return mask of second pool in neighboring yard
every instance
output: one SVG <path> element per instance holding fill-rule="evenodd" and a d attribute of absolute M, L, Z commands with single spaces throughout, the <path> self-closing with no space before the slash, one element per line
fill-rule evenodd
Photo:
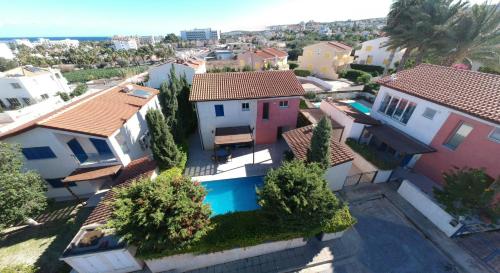
<path fill-rule="evenodd" d="M 212 209 L 212 216 L 214 216 L 231 212 L 242 211 L 247 211 L 259 209 L 260 207 L 257 203 L 256 187 L 262 187 L 264 183 L 264 176 L 256 176 L 252 177 L 247 177 L 221 180 L 204 182 L 200 183 L 207 189 L 207 195 L 204 202 L 210 204 Z"/>
<path fill-rule="evenodd" d="M 363 113 L 367 115 L 371 115 L 370 114 L 371 109 L 363 104 L 359 102 L 352 100 L 347 100 L 349 101 L 344 101 L 349 104 L 356 109 Z"/>

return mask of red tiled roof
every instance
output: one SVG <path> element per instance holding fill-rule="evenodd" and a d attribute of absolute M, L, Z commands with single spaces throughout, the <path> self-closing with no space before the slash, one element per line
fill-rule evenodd
<path fill-rule="evenodd" d="M 335 41 L 329 41 L 331 42 L 327 42 L 327 44 L 334 47 L 338 49 L 351 51 L 352 49 L 353 48 L 343 43 Z"/>
<path fill-rule="evenodd" d="M 500 124 L 500 75 L 490 74 L 442 66 L 427 64 L 422 64 L 414 68 L 398 72 L 393 77 L 389 76 L 384 77 L 378 80 L 381 85 L 451 108 L 480 118 L 489 121 Z"/>
<path fill-rule="evenodd" d="M 147 157 L 142 158 L 138 159 L 131 162 L 125 167 L 121 171 L 115 180 L 113 188 L 106 193 L 104 197 L 101 201 L 94 209 L 86 220 L 83 225 L 84 226 L 92 224 L 104 224 L 108 220 L 112 213 L 112 208 L 110 203 L 114 201 L 116 194 L 114 191 L 115 188 L 121 188 L 130 186 L 133 181 L 140 178 L 145 177 L 151 177 L 151 176 L 156 168 L 156 163 L 151 159 Z"/>
<path fill-rule="evenodd" d="M 158 94 L 158 90 L 147 87 L 132 85 L 134 89 L 139 89 L 151 92 L 151 96 L 147 98 L 143 98 L 131 95 L 123 91 L 124 86 L 119 86 L 96 93 L 69 104 L 61 108 L 47 114 L 41 117 L 0 134 L 0 139 L 15 135 L 26 131 L 38 126 L 43 127 L 81 133 L 103 137 L 108 137 L 123 125 L 129 119 L 143 106 Z"/>
<path fill-rule="evenodd" d="M 279 50 L 274 48 L 266 48 L 261 50 L 257 50 L 253 53 L 251 53 L 264 59 L 269 59 L 280 58 L 288 56 L 288 53 L 284 51 Z"/>
<path fill-rule="evenodd" d="M 189 101 L 195 101 L 235 100 L 242 99 L 265 98 L 275 97 L 298 96 L 303 96 L 305 92 L 292 70 L 285 70 L 281 71 L 268 71 L 246 72 L 216 73 L 196 74 L 194 75 Z"/>
<path fill-rule="evenodd" d="M 91 180 L 102 178 L 114 175 L 122 168 L 122 165 L 113 165 L 111 166 L 103 166 L 97 167 L 81 168 L 77 169 L 70 174 L 70 175 L 63 179 L 63 182 L 75 182 Z"/>
<path fill-rule="evenodd" d="M 291 149 L 297 159 L 302 160 L 307 160 L 307 152 L 310 147 L 311 140 L 313 132 L 313 125 L 307 126 L 288 131 L 283 134 L 285 140 Z M 331 138 L 331 165 L 333 166 L 341 164 L 353 160 L 354 158 L 353 154 L 342 144 L 333 138 Z"/>

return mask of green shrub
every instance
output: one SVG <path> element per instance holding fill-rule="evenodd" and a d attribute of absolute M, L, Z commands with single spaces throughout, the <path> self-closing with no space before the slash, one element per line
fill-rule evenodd
<path fill-rule="evenodd" d="M 58 91 L 57 96 L 58 94 L 63 101 L 68 101 L 70 99 L 70 95 L 67 94 L 69 93 L 63 92 L 59 92 Z"/>
<path fill-rule="evenodd" d="M 315 92 L 311 91 L 309 91 L 305 93 L 304 97 L 307 99 L 312 100 L 316 99 L 317 96 Z"/>
<path fill-rule="evenodd" d="M 289 69 L 293 70 L 298 67 L 298 64 L 293 62 L 289 62 L 288 65 L 289 63 Z"/>
<path fill-rule="evenodd" d="M 333 218 L 329 221 L 327 223 L 323 230 L 323 232 L 327 233 L 331 233 L 343 231 L 356 224 L 356 220 L 350 213 L 349 208 L 347 205 L 343 205 L 342 209 L 337 210 Z"/>
<path fill-rule="evenodd" d="M 342 70 L 339 74 L 340 77 L 343 78 L 347 79 L 351 81 L 356 82 L 360 76 L 367 75 L 371 78 L 370 74 L 367 73 L 363 71 L 351 69 L 346 69 L 348 70 Z M 365 76 L 363 77 L 368 77 L 366 76 Z"/>
<path fill-rule="evenodd" d="M 73 97 L 77 97 L 83 94 L 88 90 L 88 86 L 86 84 L 82 83 L 80 84 L 78 84 L 76 88 L 71 92 L 70 96 Z"/>
<path fill-rule="evenodd" d="M 306 102 L 302 99 L 300 101 L 299 108 L 302 109 L 307 109 L 310 107 L 308 107 Z"/>
<path fill-rule="evenodd" d="M 35 273 L 40 271 L 39 268 L 33 265 L 23 264 L 18 264 L 16 265 L 8 265 L 10 266 L 0 268 L 0 272 L 5 273 Z"/>
<path fill-rule="evenodd" d="M 368 73 L 372 76 L 375 77 L 383 74 L 384 70 L 384 67 L 375 65 L 359 64 L 350 64 L 351 69 L 363 71 Z"/>
<path fill-rule="evenodd" d="M 368 161 L 375 165 L 378 168 L 382 170 L 390 170 L 395 168 L 399 165 L 397 161 L 396 160 L 392 161 L 386 160 L 378 157 L 374 148 L 372 148 L 367 145 L 358 143 L 356 140 L 349 138 L 346 140 L 346 144 Z"/>
<path fill-rule="evenodd" d="M 137 67 L 113 68 L 88 69 L 79 70 L 63 73 L 64 76 L 70 83 L 81 82 L 83 83 L 88 81 L 100 79 L 107 79 L 115 77 L 126 78 L 124 77 L 129 77 L 133 75 L 139 74 L 147 70 L 149 68 L 146 66 L 135 66 Z"/>
<path fill-rule="evenodd" d="M 363 74 L 356 78 L 355 82 L 358 84 L 367 84 L 369 83 L 371 79 L 371 75 L 366 73 L 364 74 Z"/>
<path fill-rule="evenodd" d="M 366 83 L 363 89 L 363 91 L 368 92 L 374 93 L 380 89 L 380 84 L 373 82 L 371 82 L 367 84 Z"/>
<path fill-rule="evenodd" d="M 276 219 L 276 225 L 299 231 L 305 234 L 314 235 L 320 233 L 337 211 L 342 208 L 342 204 L 330 190 L 324 177 L 324 170 L 316 163 L 307 164 L 302 161 L 296 160 L 291 161 L 286 161 L 279 168 L 270 170 L 265 177 L 265 182 L 263 187 L 257 191 L 259 199 L 259 203 L 262 207 L 263 212 Z"/>
<path fill-rule="evenodd" d="M 305 77 L 309 76 L 311 75 L 311 71 L 307 70 L 299 69 L 295 69 L 294 72 L 296 76 Z"/>
<path fill-rule="evenodd" d="M 164 251 L 178 251 L 186 248 L 198 241 L 210 230 L 210 218 L 211 210 L 209 205 L 203 203 L 206 193 L 205 188 L 198 183 L 193 183 L 189 177 L 177 176 L 170 176 L 163 174 L 152 180 L 144 178 L 133 182 L 130 187 L 116 189 L 116 200 L 112 203 L 113 211 L 111 218 L 106 227 L 114 229 L 116 235 L 123 239 L 126 243 L 137 247 L 137 257 L 151 253 L 160 253 Z"/>
<path fill-rule="evenodd" d="M 487 73 L 500 75 L 500 70 L 494 69 L 496 68 L 486 67 L 481 67 L 477 70 L 484 73 Z"/>

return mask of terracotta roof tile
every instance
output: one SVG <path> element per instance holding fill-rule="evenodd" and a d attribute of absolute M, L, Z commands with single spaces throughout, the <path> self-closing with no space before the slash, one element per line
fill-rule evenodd
<path fill-rule="evenodd" d="M 310 144 L 313 132 L 313 125 L 307 126 L 288 131 L 283 134 L 285 140 L 291 149 L 297 159 L 302 160 L 307 160 L 307 152 L 310 147 Z M 338 165 L 346 162 L 354 160 L 353 154 L 342 144 L 333 138 L 331 138 L 331 162 L 332 166 Z"/>
<path fill-rule="evenodd" d="M 255 51 L 254 54 L 264 59 L 272 59 L 277 57 L 280 58 L 288 56 L 288 53 L 274 48 L 266 48 L 264 49 Z"/>
<path fill-rule="evenodd" d="M 331 42 L 327 42 L 327 44 L 336 48 L 337 49 L 351 51 L 352 49 L 353 48 L 343 43 L 335 41 L 329 41 Z"/>
<path fill-rule="evenodd" d="M 430 101 L 495 123 L 500 124 L 500 75 L 489 74 L 454 68 L 428 64 L 422 64 L 414 68 L 397 72 L 393 77 L 387 76 L 382 78 L 377 82 L 382 85 L 422 99 Z"/>
<path fill-rule="evenodd" d="M 121 169 L 122 165 L 113 165 L 111 166 L 103 166 L 97 167 L 81 168 L 77 169 L 64 179 L 63 182 L 76 182 L 97 179 L 105 177 L 114 175 Z"/>
<path fill-rule="evenodd" d="M 305 92 L 292 70 L 286 70 L 282 71 L 269 71 L 247 72 L 217 73 L 195 74 L 193 79 L 192 90 L 190 94 L 190 101 L 236 100 L 241 99 L 263 98 L 293 96 L 303 96 Z"/>
<path fill-rule="evenodd" d="M 92 224 L 104 224 L 108 220 L 112 213 L 112 208 L 110 203 L 115 200 L 116 195 L 113 189 L 117 188 L 121 188 L 130 186 L 133 181 L 142 177 L 151 177 L 151 176 L 156 168 L 156 163 L 148 157 L 144 157 L 131 162 L 125 167 L 124 167 L 114 181 L 114 185 L 112 189 L 107 192 L 104 197 L 101 201 L 94 209 L 86 220 L 83 225 L 84 226 Z"/>
<path fill-rule="evenodd" d="M 320 120 L 323 117 L 327 116 L 321 109 L 317 108 L 311 108 L 307 109 L 300 109 L 299 112 L 312 124 L 317 124 Z M 345 127 L 343 126 L 328 116 L 328 117 L 331 121 L 332 129 L 341 129 Z"/>

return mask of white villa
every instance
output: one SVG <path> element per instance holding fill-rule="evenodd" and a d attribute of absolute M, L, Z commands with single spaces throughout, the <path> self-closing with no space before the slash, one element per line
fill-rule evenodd
<path fill-rule="evenodd" d="M 173 66 L 177 77 L 185 76 L 188 83 L 191 84 L 194 76 L 196 74 L 206 73 L 206 65 L 205 61 L 193 58 L 188 58 L 185 60 L 180 59 L 173 61 L 169 62 L 152 67 L 148 70 L 149 78 L 147 86 L 158 89 L 164 81 L 170 82 L 169 74 Z"/>
<path fill-rule="evenodd" d="M 389 39 L 387 36 L 363 42 L 361 49 L 355 51 L 355 63 L 360 64 L 375 65 L 390 68 L 394 68 L 396 63 L 400 61 L 404 53 L 405 49 L 389 50 L 385 45 Z"/>
<path fill-rule="evenodd" d="M 136 85 L 126 85 L 113 87 L 93 94 L 73 102 L 45 115 L 0 134 L 0 140 L 10 143 L 20 144 L 25 161 L 25 168 L 37 171 L 47 181 L 48 187 L 47 197 L 65 200 L 75 194 L 81 198 L 91 196 L 109 182 L 124 167 L 134 160 L 150 154 L 149 145 L 149 135 L 145 116 L 148 109 L 161 109 L 157 98 L 158 90 Z"/>

